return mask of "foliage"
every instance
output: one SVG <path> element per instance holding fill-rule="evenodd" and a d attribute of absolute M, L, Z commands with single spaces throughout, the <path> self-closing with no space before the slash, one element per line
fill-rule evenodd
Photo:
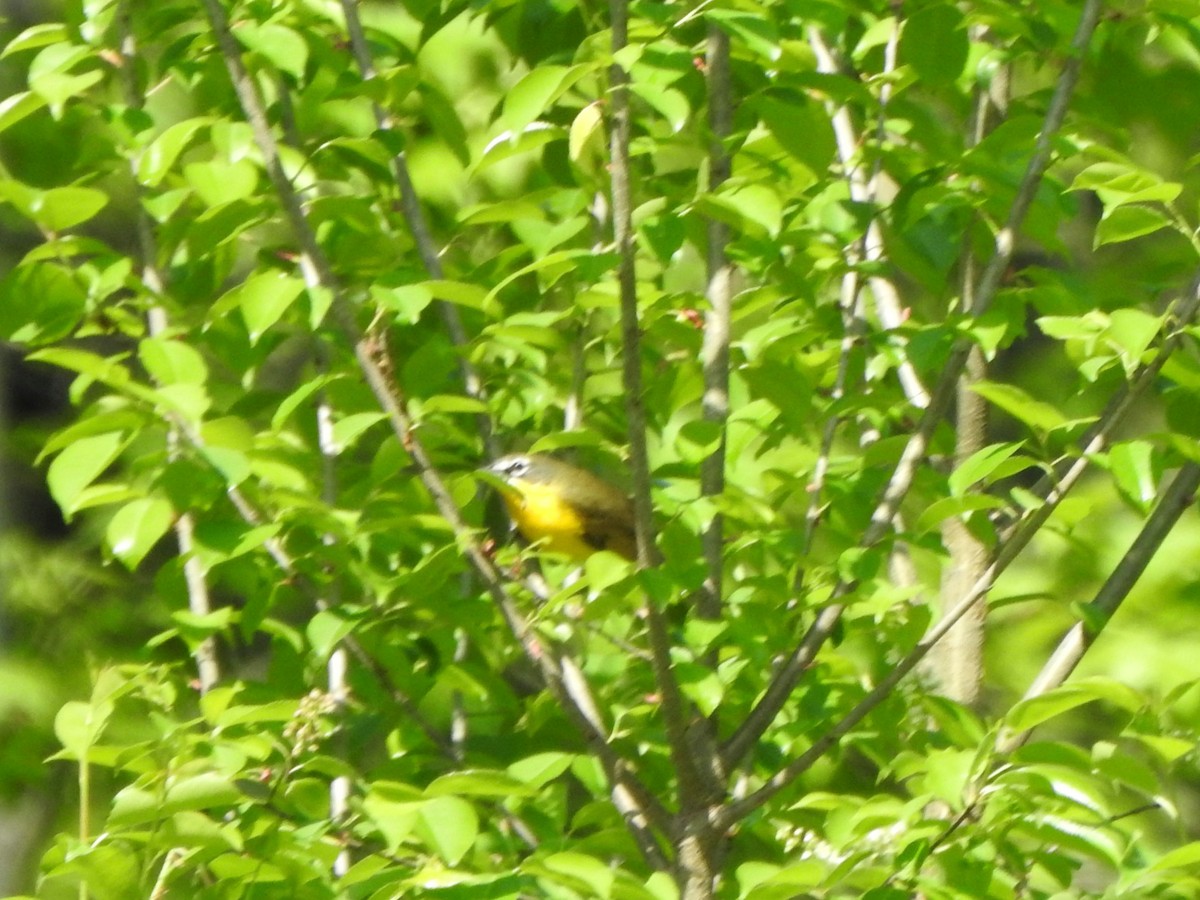
<path fill-rule="evenodd" d="M 72 417 L 39 448 L 49 490 L 69 522 L 130 580 L 96 593 L 86 628 L 56 607 L 68 641 L 53 651 L 65 671 L 94 660 L 90 691 L 34 700 L 79 788 L 80 816 L 45 850 L 37 895 L 244 897 L 1194 897 L 1200 844 L 1177 808 L 1194 802 L 1196 702 L 1187 666 L 1156 667 L 1154 646 L 1196 626 L 1182 613 L 1157 636 L 1104 627 L 1149 560 L 1125 551 L 1138 535 L 1152 554 L 1187 502 L 1200 452 L 1193 413 L 1200 384 L 1189 286 L 1196 268 L 1194 3 L 1155 1 L 1109 14 L 1081 40 L 1079 3 L 632 3 L 626 42 L 613 24 L 624 4 L 438 0 L 364 6 L 287 2 L 127 4 L 95 0 L 11 36 L 0 59 L 24 81 L 0 106 L 2 224 L 19 247 L 0 283 L 0 334 L 36 365 L 71 372 Z M 655 546 L 637 565 L 600 553 L 580 567 L 504 540 L 474 470 L 496 452 L 556 451 L 653 497 Z M 1000 634 L 984 703 L 950 700 L 920 663 L 932 624 L 967 593 L 939 588 L 955 564 L 954 524 L 1000 569 L 980 578 Z M 1017 703 L 1063 631 L 1076 623 L 1108 664 L 1064 683 L 1068 669 Z M 1181 527 L 1145 590 L 1173 611 L 1189 606 L 1196 533 Z M 986 440 L 970 448 L 948 401 L 957 385 L 959 412 L 982 399 L 992 415 Z M 734 267 L 727 364 L 713 355 L 723 260 Z M 631 241 L 622 242 L 620 116 L 630 108 Z M 622 327 L 632 264 L 640 349 Z M 705 534 L 724 537 L 714 593 Z M 713 405 L 713 381 L 728 380 L 728 415 Z M 639 481 L 638 446 L 647 448 L 652 484 Z M 700 471 L 725 454 L 717 489 Z M 78 585 L 102 578 L 77 562 Z"/>

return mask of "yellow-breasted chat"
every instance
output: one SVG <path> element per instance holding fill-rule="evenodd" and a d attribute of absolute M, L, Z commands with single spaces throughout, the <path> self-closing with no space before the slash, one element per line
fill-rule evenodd
<path fill-rule="evenodd" d="M 630 499 L 617 487 L 586 470 L 542 454 L 512 454 L 496 460 L 484 469 L 501 480 L 500 494 L 513 524 L 525 539 L 543 549 L 564 554 L 580 561 L 598 550 L 610 550 L 630 560 L 637 558 L 633 508 Z"/>

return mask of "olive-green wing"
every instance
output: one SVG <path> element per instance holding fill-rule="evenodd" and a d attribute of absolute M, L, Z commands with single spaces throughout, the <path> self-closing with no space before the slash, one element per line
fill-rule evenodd
<path fill-rule="evenodd" d="M 583 523 L 583 540 L 590 546 L 598 550 L 610 550 L 631 559 L 636 557 L 636 538 L 632 502 L 605 482 L 599 482 L 600 487 L 594 484 L 587 486 L 592 489 L 574 492 L 570 499 L 573 506 Z"/>

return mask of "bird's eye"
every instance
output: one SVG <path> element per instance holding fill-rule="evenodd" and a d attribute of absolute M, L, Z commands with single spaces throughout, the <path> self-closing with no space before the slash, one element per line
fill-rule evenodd
<path fill-rule="evenodd" d="M 530 465 L 529 460 L 524 457 L 515 457 L 505 462 L 500 471 L 505 475 L 509 477 L 522 477 L 528 472 Z"/>

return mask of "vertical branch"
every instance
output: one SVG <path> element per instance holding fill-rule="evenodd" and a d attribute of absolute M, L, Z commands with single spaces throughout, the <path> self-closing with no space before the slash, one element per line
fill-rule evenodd
<path fill-rule="evenodd" d="M 717 802 L 723 791 L 723 779 L 707 725 L 689 714 L 671 666 L 669 633 L 660 611 L 649 600 L 644 607 L 651 651 L 651 662 L 661 699 L 671 756 L 677 776 L 684 835 L 676 851 L 676 879 L 685 898 L 710 896 L 717 873 L 721 841 L 708 824 L 703 811 L 708 804 Z M 641 338 L 637 303 L 629 147 L 631 131 L 629 77 L 615 59 L 610 68 L 612 123 L 611 150 L 612 202 L 614 237 L 618 259 L 624 387 L 628 423 L 638 563 L 644 569 L 660 561 L 654 539 L 641 364 Z M 628 0 L 610 0 L 613 57 L 626 47 L 628 39 Z"/>
<path fill-rule="evenodd" d="M 633 242 L 631 180 L 629 154 L 630 132 L 629 79 L 621 65 L 615 62 L 610 66 L 610 86 L 612 115 L 611 164 L 612 216 L 615 248 L 618 255 L 618 276 L 624 383 L 636 529 L 638 563 L 644 567 L 656 564 L 658 560 L 653 524 L 641 363 L 641 335 L 637 305 L 635 251 Z M 614 55 L 627 45 L 627 0 L 610 0 L 612 23 L 612 48 Z"/>
<path fill-rule="evenodd" d="M 982 659 L 986 605 L 978 602 L 954 627 L 940 646 L 933 665 L 943 693 L 960 703 L 971 704 L 977 701 L 982 678 Z M 984 446 L 986 433 L 986 401 L 970 387 L 986 377 L 986 362 L 980 349 L 976 346 L 971 351 L 956 393 L 954 462 L 956 466 Z M 944 611 L 952 599 L 960 596 L 979 579 L 987 565 L 987 549 L 958 516 L 946 520 L 942 527 L 943 542 L 949 555 L 949 561 L 941 586 L 941 605 Z"/>
<path fill-rule="evenodd" d="M 933 667 L 942 689 L 950 698 L 965 704 L 977 702 L 983 674 L 983 653 L 986 604 L 978 602 L 950 631 L 934 655 Z M 982 448 L 986 443 L 987 403 L 972 387 L 987 377 L 987 364 L 981 349 L 975 345 L 971 350 L 956 392 L 954 461 L 956 466 Z M 946 519 L 942 529 L 943 539 L 949 558 L 941 589 L 942 609 L 976 582 L 986 567 L 988 550 L 959 517 Z M 977 86 L 969 146 L 976 146 L 1007 112 L 1009 77 L 1003 69 L 990 86 Z M 968 239 L 962 248 L 961 309 L 968 310 L 974 307 L 974 285 L 977 277 L 976 260 Z M 986 41 L 986 30 L 978 29 L 975 38 Z"/>
<path fill-rule="evenodd" d="M 706 224 L 707 295 L 710 307 L 705 319 L 702 355 L 704 385 L 703 406 L 704 420 L 716 424 L 720 432 L 716 449 L 704 460 L 701 470 L 701 495 L 719 500 L 724 490 L 726 447 L 726 425 L 729 409 L 730 328 L 733 272 L 726 253 L 729 236 L 728 225 L 711 218 Z M 725 142 L 732 130 L 732 90 L 729 62 L 729 37 L 718 25 L 709 24 L 706 69 L 710 136 L 709 159 L 709 189 L 715 192 L 730 175 L 732 162 Z M 722 603 L 723 558 L 723 514 L 717 509 L 703 535 L 707 575 L 697 606 L 701 617 L 712 619 L 720 618 Z"/>
<path fill-rule="evenodd" d="M 204 566 L 195 553 L 194 518 L 190 511 L 181 511 L 173 527 L 181 559 L 190 612 L 199 617 L 207 616 L 212 610 Z M 152 223 L 141 201 L 144 192 L 137 178 L 138 159 L 136 155 L 129 160 L 130 170 L 138 200 L 135 225 L 141 268 L 141 282 L 152 297 L 162 298 L 166 281 L 157 261 L 158 248 Z M 133 109 L 141 109 L 144 104 L 144 96 L 137 79 L 136 68 L 137 44 L 132 30 L 130 0 L 121 4 L 118 17 L 120 63 L 118 67 L 126 102 Z M 216 637 L 210 634 L 201 640 L 193 651 L 200 693 L 205 693 L 215 686 L 220 677 Z M 166 310 L 160 303 L 155 303 L 146 313 L 147 330 L 151 337 L 160 337 L 168 331 L 169 322 Z M 179 454 L 180 434 L 177 425 L 169 421 L 167 436 L 167 456 L 173 460 Z"/>

